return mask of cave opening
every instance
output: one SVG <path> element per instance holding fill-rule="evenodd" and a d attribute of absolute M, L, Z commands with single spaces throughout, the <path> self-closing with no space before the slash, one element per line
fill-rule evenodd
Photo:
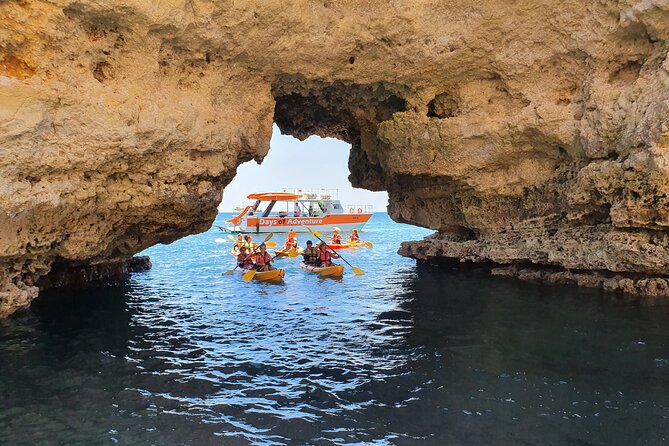
<path fill-rule="evenodd" d="M 385 191 L 371 191 L 353 186 L 349 180 L 349 161 L 351 145 L 339 139 L 328 137 L 324 138 L 313 135 L 301 141 L 290 135 L 282 134 L 278 126 L 274 124 L 269 153 L 260 164 L 250 160 L 240 165 L 234 178 L 225 188 L 219 211 L 226 213 L 238 211 L 253 201 L 246 198 L 251 193 L 272 192 L 281 192 L 285 190 L 325 191 L 337 196 L 346 209 L 352 208 L 356 209 L 370 206 L 376 212 L 385 212 L 389 198 Z"/>
<path fill-rule="evenodd" d="M 159 239 L 159 243 L 138 253 L 158 260 L 153 265 L 175 262 L 219 264 L 222 253 L 226 261 L 230 246 L 229 233 L 219 231 L 252 200 L 247 199 L 248 194 L 292 190 L 335 192 L 333 197 L 340 201 L 345 211 L 385 212 L 388 205 L 387 181 L 384 177 L 379 151 L 377 133 L 380 124 L 392 118 L 394 113 L 407 111 L 407 103 L 400 88 L 381 83 L 371 84 L 357 84 L 342 82 L 324 83 L 295 76 L 281 76 L 271 87 L 275 99 L 274 122 L 270 148 L 260 164 L 252 160 L 240 165 L 230 183 L 225 186 L 213 225 L 192 230 L 195 234 L 184 238 L 173 245 L 174 239 Z M 86 268 L 76 272 L 71 263 L 67 266 L 75 273 L 62 276 L 75 276 L 71 283 L 86 282 L 93 277 Z M 120 277 L 134 271 L 124 260 L 114 264 L 113 277 Z M 389 252 L 395 253 L 400 241 L 416 237 L 407 236 L 394 239 Z M 276 238 L 281 244 L 284 235 L 279 233 Z M 207 253 L 210 246 L 216 246 L 217 250 Z M 102 270 L 98 276 L 111 275 Z M 379 218 L 390 220 L 388 215 Z"/>
<path fill-rule="evenodd" d="M 297 75 L 279 75 L 271 87 L 275 102 L 273 134 L 268 154 L 258 167 L 249 162 L 240 166 L 234 179 L 225 189 L 223 201 L 219 209 L 232 210 L 232 197 L 245 196 L 244 191 L 259 189 L 267 191 L 281 191 L 285 189 L 336 189 L 344 193 L 339 197 L 344 204 L 357 205 L 365 200 L 370 201 L 376 211 L 386 210 L 387 204 L 386 183 L 377 153 L 378 146 L 377 130 L 381 122 L 391 119 L 394 113 L 406 111 L 407 105 L 401 88 L 383 83 L 359 84 L 341 81 L 327 83 Z"/>
<path fill-rule="evenodd" d="M 377 136 L 380 123 L 391 119 L 395 113 L 407 111 L 406 87 L 389 83 L 380 83 L 359 84 L 342 81 L 327 83 L 297 75 L 279 75 L 271 88 L 276 102 L 274 114 L 274 121 L 282 133 L 291 135 L 300 140 L 304 140 L 313 135 L 323 138 L 335 138 L 350 144 L 351 151 L 348 163 L 350 174 L 349 178 L 353 186 L 375 191 L 386 190 L 388 186 L 379 154 L 382 143 Z"/>

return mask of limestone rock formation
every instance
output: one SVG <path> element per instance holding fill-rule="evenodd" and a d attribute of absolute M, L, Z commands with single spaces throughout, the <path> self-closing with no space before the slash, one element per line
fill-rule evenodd
<path fill-rule="evenodd" d="M 297 138 L 314 134 L 339 137 L 351 143 L 350 178 L 355 186 L 389 190 L 391 217 L 438 230 L 436 239 L 405 246 L 402 251 L 420 258 L 429 247 L 436 256 L 508 264 L 530 264 L 661 277 L 669 272 L 668 211 L 669 4 L 662 0 L 476 2 L 345 0 L 184 1 L 0 0 L 0 317 L 27 306 L 37 293 L 37 282 L 56 264 L 59 269 L 91 264 L 116 263 L 149 246 L 205 230 L 212 223 L 223 190 L 241 162 L 266 156 L 273 122 Z"/>

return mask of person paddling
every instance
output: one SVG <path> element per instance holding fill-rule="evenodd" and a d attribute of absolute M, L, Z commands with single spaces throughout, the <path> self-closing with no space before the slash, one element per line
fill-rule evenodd
<path fill-rule="evenodd" d="M 265 243 L 262 243 L 259 247 L 259 251 L 255 255 L 256 268 L 259 272 L 266 271 L 274 270 L 275 269 L 271 264 L 273 260 L 269 253 L 267 253 Z"/>
<path fill-rule="evenodd" d="M 359 235 L 357 229 L 353 229 L 350 236 L 348 236 L 348 239 L 352 242 L 360 242 L 361 240 Z"/>
<path fill-rule="evenodd" d="M 319 246 L 319 251 L 318 262 L 320 267 L 324 267 L 333 266 L 332 258 L 341 258 L 337 253 L 329 253 L 328 248 L 326 243 L 322 242 Z"/>
<path fill-rule="evenodd" d="M 298 245 L 296 237 L 296 232 L 292 231 L 288 234 L 286 241 L 282 250 L 285 251 L 294 250 L 298 249 Z"/>
<path fill-rule="evenodd" d="M 241 246 L 239 249 L 239 254 L 237 257 L 237 264 L 239 268 L 245 269 L 249 269 L 253 267 L 253 258 L 249 255 L 245 246 Z"/>
<path fill-rule="evenodd" d="M 315 265 L 318 263 L 319 255 L 319 251 L 313 247 L 313 243 L 310 239 L 306 243 L 306 247 L 302 253 L 305 265 Z"/>
<path fill-rule="evenodd" d="M 342 237 L 340 233 L 335 229 L 331 238 L 331 243 L 334 244 L 342 244 Z"/>

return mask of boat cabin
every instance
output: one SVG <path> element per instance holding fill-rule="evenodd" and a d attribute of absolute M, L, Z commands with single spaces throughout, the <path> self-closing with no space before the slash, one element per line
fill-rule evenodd
<path fill-rule="evenodd" d="M 236 216 L 229 220 L 226 225 L 227 229 L 232 232 L 308 232 L 307 226 L 317 231 L 332 232 L 334 227 L 339 227 L 344 231 L 361 228 L 372 216 L 370 206 L 349 208 L 347 212 L 338 199 L 333 198 L 331 194 L 315 193 L 294 193 L 284 192 L 257 193 L 249 195 L 247 199 L 254 200 L 252 204 L 247 206 Z"/>

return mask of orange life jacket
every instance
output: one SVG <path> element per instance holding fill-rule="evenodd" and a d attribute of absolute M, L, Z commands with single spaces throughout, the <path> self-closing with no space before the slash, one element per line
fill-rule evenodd
<path fill-rule="evenodd" d="M 329 252 L 327 251 L 320 251 L 319 256 L 319 260 L 322 262 L 327 262 L 331 261 L 332 258 Z"/>
<path fill-rule="evenodd" d="M 265 265 L 270 263 L 271 261 L 271 257 L 268 252 L 261 253 L 263 252 L 258 252 L 256 256 L 256 265 Z"/>
<path fill-rule="evenodd" d="M 239 254 L 237 257 L 237 262 L 239 266 L 244 268 L 253 265 L 251 257 L 246 254 Z"/>

